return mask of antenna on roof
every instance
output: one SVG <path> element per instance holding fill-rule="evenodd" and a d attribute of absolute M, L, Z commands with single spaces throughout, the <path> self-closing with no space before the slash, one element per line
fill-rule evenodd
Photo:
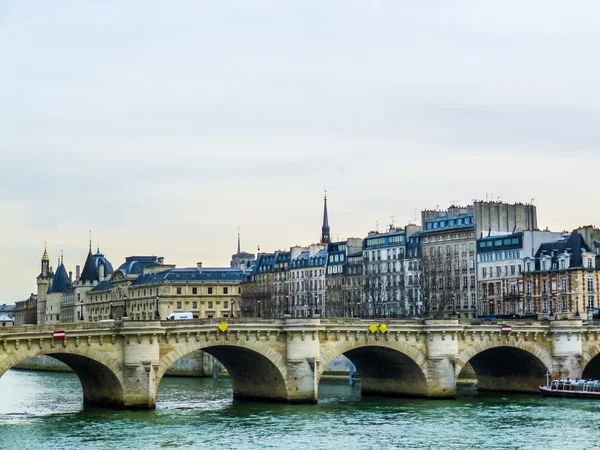
<path fill-rule="evenodd" d="M 379 224 L 377 220 L 376 223 L 376 232 L 378 233 L 379 232 L 378 228 Z"/>
<path fill-rule="evenodd" d="M 390 228 L 391 229 L 393 229 L 394 225 L 394 220 L 396 216 L 390 216 L 391 221 Z"/>
<path fill-rule="evenodd" d="M 416 226 L 417 220 L 417 216 L 416 209 L 413 209 L 413 222 Z"/>

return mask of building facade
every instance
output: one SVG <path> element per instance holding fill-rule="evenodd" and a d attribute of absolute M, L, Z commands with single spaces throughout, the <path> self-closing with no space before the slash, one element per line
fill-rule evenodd
<path fill-rule="evenodd" d="M 568 236 L 556 241 L 542 244 L 533 257 L 524 257 L 524 270 L 525 310 L 527 314 L 535 314 L 542 318 L 552 318 L 565 319 L 583 317 L 591 318 L 598 306 L 600 275 L 600 251 L 589 248 L 580 232 L 575 231 Z"/>
<path fill-rule="evenodd" d="M 525 302 L 523 280 L 524 257 L 534 257 L 537 250 L 541 244 L 554 241 L 561 238 L 563 234 L 546 231 L 522 231 L 522 232 L 485 237 L 477 240 L 478 306 L 478 313 L 482 315 L 525 315 Z"/>

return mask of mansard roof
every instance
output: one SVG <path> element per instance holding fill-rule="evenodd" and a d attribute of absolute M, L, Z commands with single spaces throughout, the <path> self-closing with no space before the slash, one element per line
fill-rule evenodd
<path fill-rule="evenodd" d="M 48 294 L 57 293 L 63 293 L 68 292 L 71 288 L 71 282 L 63 263 L 61 263 L 56 272 L 54 276 L 47 292 Z"/>
<path fill-rule="evenodd" d="M 582 252 L 589 252 L 590 250 L 582 236 L 579 232 L 574 231 L 569 237 L 552 242 L 541 244 L 535 255 L 536 263 L 536 270 L 540 269 L 539 259 L 545 256 L 550 257 L 552 262 L 551 267 L 558 262 L 558 256 L 567 252 L 570 256 L 570 261 L 569 268 L 579 268 L 583 267 L 583 263 Z"/>
<path fill-rule="evenodd" d="M 218 282 L 240 282 L 245 280 L 247 273 L 239 269 L 233 268 L 182 268 L 180 269 L 174 269 L 166 270 L 161 272 L 143 275 L 137 278 L 132 284 L 133 287 L 144 285 L 160 284 L 166 282 L 175 283 L 195 283 Z"/>
<path fill-rule="evenodd" d="M 131 256 L 126 258 L 126 260 L 117 270 L 121 271 L 125 276 L 130 275 L 142 275 L 144 268 L 154 266 L 160 265 L 157 256 Z"/>
<path fill-rule="evenodd" d="M 90 292 L 95 292 L 100 291 L 109 290 L 113 288 L 113 284 L 112 282 L 108 280 L 104 280 L 99 283 L 90 290 Z"/>
<path fill-rule="evenodd" d="M 434 220 L 426 222 L 424 227 L 421 231 L 421 234 L 425 234 L 455 230 L 467 229 L 471 229 L 475 227 L 475 219 L 473 214 L 464 213 L 457 216 L 439 216 Z"/>

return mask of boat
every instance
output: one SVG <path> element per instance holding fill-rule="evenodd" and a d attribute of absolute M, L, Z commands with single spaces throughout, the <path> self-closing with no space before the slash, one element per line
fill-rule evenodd
<path fill-rule="evenodd" d="M 595 398 L 600 399 L 600 380 L 588 379 L 575 379 L 568 378 L 562 379 L 554 380 L 544 386 L 539 386 L 540 391 L 543 396 L 563 397 L 572 398 Z"/>

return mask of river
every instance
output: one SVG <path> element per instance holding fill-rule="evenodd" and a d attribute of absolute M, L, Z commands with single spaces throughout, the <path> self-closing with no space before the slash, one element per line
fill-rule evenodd
<path fill-rule="evenodd" d="M 379 398 L 361 398 L 359 389 L 344 385 L 321 384 L 319 405 L 291 405 L 232 401 L 231 381 L 191 378 L 164 378 L 159 390 L 156 411 L 129 411 L 83 408 L 81 387 L 75 374 L 10 371 L 0 378 L 0 449 L 15 449 L 227 449 L 261 448 L 266 449 L 439 449 L 585 449 L 600 448 L 600 402 L 588 400 L 550 399 L 535 395 L 465 394 L 452 401 Z"/>

